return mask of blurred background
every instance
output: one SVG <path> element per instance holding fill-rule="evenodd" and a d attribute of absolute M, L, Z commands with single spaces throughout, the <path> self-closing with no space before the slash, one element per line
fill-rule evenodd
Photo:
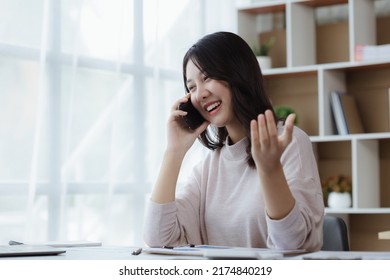
<path fill-rule="evenodd" d="M 0 0 L 0 244 L 6 244 L 10 240 L 35 241 L 58 240 L 88 240 L 111 244 L 131 245 L 142 244 L 142 227 L 145 204 L 157 174 L 165 144 L 166 121 L 172 102 L 184 94 L 181 65 L 183 55 L 194 42 L 207 33 L 222 30 L 235 31 L 235 1 L 231 0 L 17 0 Z M 197 143 L 186 159 L 184 170 L 203 157 L 204 149 Z"/>

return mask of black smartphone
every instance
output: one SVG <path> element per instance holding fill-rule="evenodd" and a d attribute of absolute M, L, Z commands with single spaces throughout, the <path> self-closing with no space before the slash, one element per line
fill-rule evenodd
<path fill-rule="evenodd" d="M 179 104 L 178 109 L 187 112 L 187 116 L 183 116 L 183 118 L 188 127 L 194 130 L 200 126 L 205 120 L 199 112 L 193 105 L 191 101 L 191 99 L 190 98 L 187 102 Z"/>

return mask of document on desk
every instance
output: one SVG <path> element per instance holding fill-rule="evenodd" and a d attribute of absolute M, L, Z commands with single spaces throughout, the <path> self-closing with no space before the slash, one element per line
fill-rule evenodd
<path fill-rule="evenodd" d="M 39 243 L 33 242 L 23 242 L 11 240 L 10 242 L 9 240 L 9 245 L 17 245 L 46 246 L 62 248 L 62 247 L 66 248 L 77 247 L 87 247 L 100 246 L 103 244 L 100 242 L 96 242 L 83 240 L 71 241 L 51 241 Z"/>
<path fill-rule="evenodd" d="M 307 251 L 302 249 L 294 250 L 282 250 L 278 249 L 258 248 L 236 247 L 217 246 L 207 245 L 199 245 L 191 247 L 189 246 L 184 246 L 169 248 L 143 248 L 142 253 L 157 254 L 167 255 L 190 256 L 196 256 L 203 257 L 211 259 L 275 259 L 282 258 L 285 256 L 292 255 L 301 254 Z"/>

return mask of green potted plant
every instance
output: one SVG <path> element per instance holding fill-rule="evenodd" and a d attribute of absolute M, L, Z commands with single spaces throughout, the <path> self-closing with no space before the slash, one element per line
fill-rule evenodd
<path fill-rule="evenodd" d="M 252 49 L 258 60 L 260 65 L 261 69 L 268 69 L 272 67 L 272 63 L 271 58 L 269 55 L 269 53 L 275 42 L 275 37 L 271 37 L 269 40 L 264 43 L 260 44 L 260 46 L 254 45 Z"/>
<path fill-rule="evenodd" d="M 288 117 L 287 116 L 293 113 L 295 114 L 295 118 L 294 123 L 296 125 L 298 125 L 298 116 L 295 110 L 292 108 L 286 105 L 281 105 L 277 106 L 274 106 L 274 109 L 276 117 L 280 120 L 284 120 Z"/>

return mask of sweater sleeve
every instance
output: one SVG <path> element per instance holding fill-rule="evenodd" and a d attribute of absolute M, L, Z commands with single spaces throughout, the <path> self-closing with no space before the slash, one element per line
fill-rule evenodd
<path fill-rule="evenodd" d="M 324 206 L 321 185 L 316 162 L 310 140 L 306 134 L 298 128 L 294 128 L 294 135 L 293 140 L 287 148 L 283 155 L 281 160 L 287 181 L 295 200 L 295 204 L 293 209 L 287 216 L 280 220 L 273 220 L 267 216 L 268 235 L 267 246 L 272 247 L 288 249 L 294 249 L 303 248 L 309 251 L 315 251 L 320 250 L 322 243 L 322 239 Z"/>
<path fill-rule="evenodd" d="M 151 247 L 174 246 L 186 244 L 203 244 L 201 232 L 200 198 L 201 194 L 199 185 L 194 170 L 185 185 L 179 186 L 176 192 L 176 198 L 174 202 L 163 204 L 156 203 L 150 200 L 148 203 L 144 223 L 144 240 L 147 245 Z"/>

